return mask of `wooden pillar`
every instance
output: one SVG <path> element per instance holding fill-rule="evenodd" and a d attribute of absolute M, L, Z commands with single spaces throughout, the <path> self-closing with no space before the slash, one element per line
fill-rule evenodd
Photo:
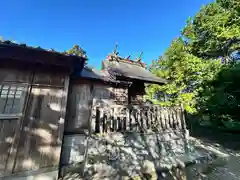
<path fill-rule="evenodd" d="M 188 140 L 188 134 L 187 134 L 188 132 L 186 127 L 185 116 L 185 110 L 183 104 L 181 106 L 181 116 L 182 128 L 182 132 L 184 135 L 184 145 L 185 153 L 188 154 L 189 154 L 189 148 L 188 143 L 189 145 Z"/>
<path fill-rule="evenodd" d="M 128 105 L 132 103 L 131 100 L 132 95 L 131 88 L 132 87 L 128 86 Z"/>
<path fill-rule="evenodd" d="M 103 112 L 102 119 L 102 131 L 104 134 L 107 130 L 107 118 L 105 117 L 107 117 L 105 112 Z"/>
<path fill-rule="evenodd" d="M 100 112 L 99 108 L 96 108 L 96 117 L 95 122 L 96 120 L 95 125 L 95 133 L 100 133 Z"/>

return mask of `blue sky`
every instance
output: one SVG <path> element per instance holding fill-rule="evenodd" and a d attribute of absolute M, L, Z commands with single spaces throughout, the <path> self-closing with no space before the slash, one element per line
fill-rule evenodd
<path fill-rule="evenodd" d="M 132 59 L 136 57 L 143 51 L 143 61 L 149 65 L 153 59 L 157 59 L 169 45 L 173 39 L 177 37 L 184 26 L 187 18 L 194 15 L 202 5 L 211 2 L 210 0 L 115 0 L 20 0 L 7 0 L 1 1 L 0 34 L 5 39 L 15 40 L 20 43 L 25 43 L 32 46 L 40 46 L 43 48 L 53 48 L 58 51 L 62 51 L 71 48 L 73 44 L 78 44 L 86 50 L 89 58 L 89 65 L 100 68 L 102 60 L 114 49 L 116 42 L 118 42 L 120 55 L 125 56 L 131 55 Z"/>

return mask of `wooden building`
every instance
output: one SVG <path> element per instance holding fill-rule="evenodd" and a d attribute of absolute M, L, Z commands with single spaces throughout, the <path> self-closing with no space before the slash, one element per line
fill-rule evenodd
<path fill-rule="evenodd" d="M 126 107 L 130 105 L 144 105 L 145 103 L 143 99 L 145 92 L 145 83 L 149 83 L 164 84 L 168 82 L 161 78 L 154 75 L 147 70 L 145 64 L 139 61 L 135 61 L 127 59 L 122 58 L 114 54 L 110 54 L 102 63 L 102 70 L 98 70 L 85 67 L 81 73 L 76 73 L 71 79 L 70 85 L 67 118 L 67 122 L 65 132 L 69 134 L 74 133 L 79 133 L 83 130 L 88 130 L 89 126 L 89 120 L 92 110 L 97 107 L 106 108 L 121 105 L 125 105 Z"/>
<path fill-rule="evenodd" d="M 153 83 L 161 85 L 167 83 L 167 81 L 149 72 L 144 64 L 139 60 L 132 60 L 120 57 L 115 53 L 110 55 L 102 63 L 102 69 L 98 70 L 85 67 L 81 73 L 77 73 L 71 78 L 67 108 L 66 123 L 64 135 L 63 152 L 61 162 L 61 171 L 63 176 L 73 171 L 75 164 L 78 172 L 82 169 L 82 173 L 88 171 L 86 167 L 88 163 L 88 157 L 94 150 L 93 146 L 103 142 L 95 135 L 104 134 L 113 136 L 120 133 L 124 135 L 128 132 L 139 133 L 143 133 L 150 130 L 153 132 L 174 129 L 185 129 L 185 125 L 182 118 L 182 109 L 177 108 L 170 111 L 160 106 L 148 106 L 143 98 L 145 91 L 145 84 Z M 96 155 L 92 155 L 93 159 L 98 159 Z M 107 146 L 103 144 L 103 149 Z M 89 145 L 91 141 L 93 144 Z"/>
<path fill-rule="evenodd" d="M 168 82 L 150 73 L 140 59 L 134 60 L 119 57 L 117 53 L 110 54 L 102 63 L 102 70 L 92 69 L 84 66 L 85 58 L 58 53 L 52 50 L 48 51 L 40 48 L 34 48 L 5 41 L 0 43 L 0 158 L 0 179 L 8 180 L 12 179 L 31 180 L 44 178 L 54 180 L 65 174 L 72 165 L 78 164 L 76 172 L 80 173 L 79 166 L 84 174 L 88 170 L 87 165 L 95 164 L 89 159 L 98 160 L 98 150 L 104 149 L 102 153 L 108 156 L 107 145 L 111 144 L 113 151 L 120 148 L 106 141 L 108 137 L 113 140 L 120 136 L 125 136 L 126 132 L 139 133 L 144 133 L 150 130 L 155 133 L 160 132 L 172 133 L 174 129 L 178 134 L 185 135 L 186 129 L 182 109 L 177 108 L 172 110 L 157 106 L 148 106 L 143 98 L 146 83 L 164 84 Z M 100 133 L 108 136 L 101 139 L 97 138 Z M 136 145 L 127 144 L 128 148 Z M 153 146 L 158 147 L 154 141 Z M 126 137 L 121 139 L 125 142 Z M 161 134 L 159 138 L 165 137 Z M 124 165 L 125 161 L 119 163 Z M 130 135 L 126 138 L 134 137 Z M 133 161 L 130 157 L 128 161 Z"/>
<path fill-rule="evenodd" d="M 49 51 L 38 48 L 29 47 L 24 44 L 20 45 L 8 41 L 0 42 L 0 148 L 0 179 L 29 179 L 40 178 L 44 176 L 49 178 L 56 179 L 58 175 L 58 172 L 65 118 L 66 106 L 69 83 L 70 75 L 76 70 L 81 72 L 85 59 L 80 57 L 61 54 L 51 50 Z"/>

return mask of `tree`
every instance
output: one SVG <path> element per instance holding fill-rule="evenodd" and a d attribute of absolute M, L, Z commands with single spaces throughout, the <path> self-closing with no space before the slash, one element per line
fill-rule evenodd
<path fill-rule="evenodd" d="M 198 113 L 204 114 L 208 114 L 211 118 L 212 122 L 216 123 L 217 121 L 217 125 L 223 125 L 223 122 L 230 121 L 238 121 L 239 123 L 240 114 L 239 116 L 240 105 L 239 107 L 240 101 L 240 86 L 239 82 L 240 74 L 240 63 L 230 65 L 226 66 L 225 65 L 222 69 L 216 76 L 214 80 L 207 85 L 208 88 L 203 88 L 203 91 L 200 93 L 201 99 L 199 99 L 199 103 L 201 106 L 200 112 Z"/>
<path fill-rule="evenodd" d="M 66 51 L 65 52 L 65 53 L 74 55 L 82 57 L 87 58 L 87 55 L 85 50 L 78 45 L 74 45 L 72 48 Z"/>
<path fill-rule="evenodd" d="M 183 35 L 186 41 L 191 48 L 191 53 L 199 57 L 206 59 L 213 58 L 224 57 L 224 60 L 228 62 L 229 59 L 231 59 L 231 53 L 236 50 L 240 50 L 240 0 L 216 0 L 218 1 L 203 6 L 200 10 L 194 17 L 187 20 L 187 24 L 182 31 L 182 35 Z"/>
<path fill-rule="evenodd" d="M 218 60 L 209 61 L 203 60 L 192 54 L 188 52 L 188 47 L 186 47 L 183 38 L 178 38 L 172 42 L 171 46 L 167 49 L 163 56 L 161 56 L 158 60 L 154 61 L 150 69 L 152 73 L 162 77 L 170 81 L 170 83 L 162 86 L 156 85 L 150 85 L 147 89 L 148 94 L 148 98 L 152 98 L 156 95 L 161 94 L 165 96 L 164 102 L 160 102 L 155 99 L 154 103 L 159 103 L 163 105 L 179 105 L 183 103 L 187 111 L 191 113 L 196 112 L 196 105 L 198 94 L 201 89 L 202 85 L 206 81 L 211 80 L 219 69 L 221 65 Z"/>
<path fill-rule="evenodd" d="M 231 64 L 222 66 L 221 61 L 228 62 L 233 59 L 239 59 L 240 55 L 240 0 L 217 0 L 216 2 L 210 3 L 202 7 L 198 13 L 193 18 L 189 18 L 186 25 L 183 29 L 180 37 L 172 42 L 170 46 L 160 58 L 152 63 L 151 71 L 157 75 L 170 80 L 170 83 L 164 86 L 152 85 L 147 88 L 148 98 L 153 98 L 154 96 L 165 96 L 162 99 L 158 97 L 155 103 L 160 103 L 166 105 L 174 105 L 184 103 L 185 107 L 188 112 L 197 112 L 203 104 L 198 102 L 207 101 L 210 97 L 212 87 L 212 83 L 221 69 L 231 68 Z"/>

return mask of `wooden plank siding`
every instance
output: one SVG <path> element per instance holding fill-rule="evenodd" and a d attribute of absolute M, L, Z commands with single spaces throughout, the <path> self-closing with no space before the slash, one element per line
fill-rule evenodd
<path fill-rule="evenodd" d="M 98 83 L 94 84 L 90 81 L 84 80 L 76 83 L 72 83 L 69 89 L 68 103 L 67 107 L 68 107 L 66 118 L 66 122 L 63 148 L 61 165 L 63 166 L 78 162 L 79 163 L 83 162 L 84 158 L 85 146 L 80 145 L 86 143 L 86 132 L 88 135 L 90 128 L 89 123 L 92 110 L 95 107 L 100 105 L 105 106 L 109 103 L 113 103 L 109 101 L 111 96 L 111 86 L 109 85 Z"/>
<path fill-rule="evenodd" d="M 19 131 L 20 127 L 19 119 L 15 119 L 11 120 L 0 120 L 0 162 L 0 175 L 6 174 L 10 174 L 12 171 L 13 164 L 14 162 L 14 158 L 13 156 L 14 152 L 12 151 L 16 150 L 12 148 L 14 148 L 14 143 L 16 143 L 16 133 Z"/>
<path fill-rule="evenodd" d="M 126 102 L 127 98 L 127 91 L 125 90 L 119 91 L 115 91 L 115 89 L 122 89 L 120 88 L 115 88 L 110 85 L 102 83 L 92 83 L 94 82 L 84 80 L 84 81 L 72 84 L 70 88 L 69 95 L 67 118 L 66 127 L 65 131 L 67 134 L 78 133 L 83 133 L 84 130 L 88 130 L 89 126 L 89 118 L 91 110 L 95 110 L 97 106 L 98 107 L 104 107 L 106 108 L 115 105 L 119 102 L 120 94 L 119 96 L 118 92 L 122 92 L 121 99 Z M 117 96 L 115 96 L 115 93 L 117 93 Z"/>
<path fill-rule="evenodd" d="M 83 130 L 87 130 L 88 128 L 88 118 L 90 114 L 89 101 L 91 101 L 91 89 L 90 84 L 82 84 L 78 85 L 72 85 L 69 92 L 68 110 L 66 120 L 67 118 L 65 132 L 68 133 L 75 132 L 79 132 L 79 133 Z"/>
<path fill-rule="evenodd" d="M 61 102 L 63 94 L 63 89 L 47 88 L 43 87 L 33 87 L 31 92 L 29 104 L 29 108 L 24 119 L 22 131 L 20 135 L 19 149 L 17 155 L 16 165 L 14 171 L 17 172 L 25 170 L 30 170 L 37 169 L 41 167 L 53 166 L 57 166 L 59 162 L 60 152 L 60 145 L 61 139 L 58 138 L 59 124 L 60 118 Z"/>
<path fill-rule="evenodd" d="M 18 141 L 18 135 L 19 135 L 22 116 L 17 116 L 10 118 L 4 118 L 4 114 L 1 114 L 0 125 L 0 176 L 4 175 L 8 175 L 12 173 L 15 159 L 16 157 L 16 153 Z M 25 87 L 28 88 L 29 86 L 31 76 L 31 72 L 28 71 L 24 72 L 18 71 L 20 70 L 4 69 L 0 68 L 0 72 L 1 98 L 0 104 L 1 108 L 4 104 L 7 104 L 7 100 L 3 101 L 2 96 L 2 87 L 5 86 L 14 86 L 16 87 L 20 85 Z"/>
<path fill-rule="evenodd" d="M 14 118 L 6 114 L 7 119 L 1 118 L 0 123 L 0 176 L 10 175 L 16 173 L 34 170 L 38 170 L 42 168 L 53 167 L 58 167 L 59 163 L 65 115 L 68 86 L 69 77 L 64 74 L 59 74 L 43 73 L 13 70 L 14 69 L 0 69 L 0 86 L 7 84 L 12 86 L 19 85 L 23 85 L 26 87 L 25 92 L 26 96 L 23 100 L 25 101 L 22 114 Z M 0 113 L 0 117 L 5 115 Z"/>
<path fill-rule="evenodd" d="M 96 116 L 95 112 L 97 107 L 107 108 L 117 104 L 117 100 L 118 102 L 120 96 L 125 97 L 124 101 L 126 102 L 127 98 L 126 90 L 115 91 L 116 88 L 109 84 L 105 84 L 100 82 L 96 82 L 89 80 L 78 80 L 77 82 L 71 83 L 69 90 L 68 109 L 67 107 L 66 123 L 63 148 L 63 155 L 61 165 L 64 166 L 74 163 L 80 163 L 84 161 L 84 152 L 86 151 L 85 146 L 81 145 L 86 143 L 86 138 L 90 131 L 95 129 L 96 123 Z M 124 92 L 124 95 L 114 95 L 119 92 Z M 124 98 L 120 98 L 122 100 Z M 77 152 L 76 150 L 80 150 Z"/>

